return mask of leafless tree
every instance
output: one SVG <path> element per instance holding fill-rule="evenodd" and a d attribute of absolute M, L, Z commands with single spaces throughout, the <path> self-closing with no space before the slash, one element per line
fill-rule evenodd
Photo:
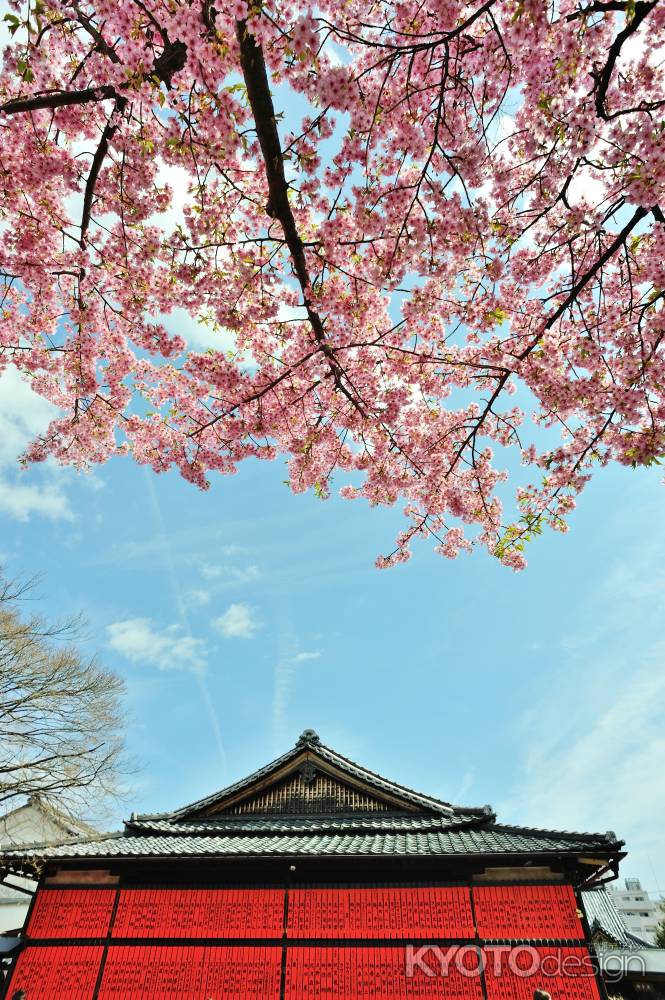
<path fill-rule="evenodd" d="M 0 806 L 17 804 L 27 795 L 57 802 L 71 811 L 98 809 L 102 801 L 119 792 L 121 778 L 128 770 L 123 737 L 123 680 L 80 650 L 83 620 L 77 616 L 62 622 L 51 622 L 25 608 L 35 581 L 17 582 L 0 578 Z"/>

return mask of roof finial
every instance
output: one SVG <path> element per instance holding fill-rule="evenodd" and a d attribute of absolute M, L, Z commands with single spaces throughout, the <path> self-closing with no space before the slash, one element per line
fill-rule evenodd
<path fill-rule="evenodd" d="M 297 742 L 296 746 L 305 745 L 318 745 L 322 742 L 314 729 L 305 729 L 300 736 Z"/>

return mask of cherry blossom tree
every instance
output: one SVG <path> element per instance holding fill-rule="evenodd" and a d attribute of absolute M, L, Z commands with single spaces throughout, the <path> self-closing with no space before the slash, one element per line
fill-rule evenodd
<path fill-rule="evenodd" d="M 446 557 L 480 545 L 511 568 L 522 568 L 526 542 L 548 525 L 559 531 L 593 470 L 611 461 L 634 466 L 656 464 L 665 451 L 664 357 L 665 234 L 664 75 L 665 2 L 639 0 L 321 0 L 309 10 L 291 0 L 32 0 L 12 5 L 0 90 L 3 303 L 0 324 L 1 364 L 14 364 L 61 413 L 25 456 L 86 466 L 126 452 L 160 472 L 171 467 L 202 488 L 213 472 L 230 473 L 247 457 L 289 456 L 290 488 L 328 496 L 333 479 L 345 497 L 404 506 L 407 522 L 384 566 L 408 558 L 414 536 L 430 537 Z M 217 347 L 198 351 L 179 334 L 183 311 L 217 338 Z"/>

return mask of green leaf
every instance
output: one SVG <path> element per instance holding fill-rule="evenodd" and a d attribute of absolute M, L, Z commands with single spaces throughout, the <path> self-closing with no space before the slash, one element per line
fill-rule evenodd
<path fill-rule="evenodd" d="M 29 83 L 34 80 L 34 74 L 30 67 L 25 59 L 17 60 L 17 68 L 19 75 L 25 82 Z"/>
<path fill-rule="evenodd" d="M 502 307 L 496 307 L 496 308 L 488 312 L 485 317 L 487 321 L 499 324 L 503 323 L 508 318 L 508 314 Z"/>

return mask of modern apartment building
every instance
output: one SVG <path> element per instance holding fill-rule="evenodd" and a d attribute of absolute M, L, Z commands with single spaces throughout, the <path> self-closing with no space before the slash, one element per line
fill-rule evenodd
<path fill-rule="evenodd" d="M 638 935 L 651 943 L 654 943 L 655 932 L 658 924 L 663 915 L 660 905 L 660 900 L 650 897 L 649 893 L 642 888 L 640 879 L 636 877 L 625 877 L 625 887 L 615 886 L 608 887 L 608 891 L 612 893 L 615 905 L 629 931 Z"/>

